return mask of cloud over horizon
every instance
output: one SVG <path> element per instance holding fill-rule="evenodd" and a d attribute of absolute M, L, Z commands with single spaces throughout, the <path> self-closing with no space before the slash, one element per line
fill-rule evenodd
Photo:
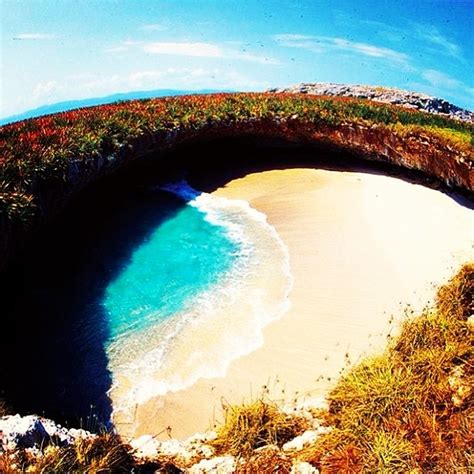
<path fill-rule="evenodd" d="M 105 52 L 112 53 L 120 53 L 129 51 L 132 47 L 137 47 L 147 54 L 204 58 L 246 61 L 269 65 L 276 65 L 281 63 L 279 61 L 271 57 L 239 50 L 223 46 L 219 44 L 207 42 L 172 41 L 145 42 L 128 40 L 114 47 L 106 49 Z"/>
<path fill-rule="evenodd" d="M 13 40 L 49 40 L 58 38 L 56 36 L 52 34 L 38 33 L 22 33 L 13 37 Z"/>
<path fill-rule="evenodd" d="M 375 58 L 384 59 L 403 65 L 408 65 L 410 59 L 408 55 L 390 48 L 375 45 L 367 43 L 354 41 L 341 37 L 319 36 L 296 34 L 279 34 L 271 37 L 282 46 L 303 49 L 316 53 L 322 53 L 330 51 L 343 51 Z"/>

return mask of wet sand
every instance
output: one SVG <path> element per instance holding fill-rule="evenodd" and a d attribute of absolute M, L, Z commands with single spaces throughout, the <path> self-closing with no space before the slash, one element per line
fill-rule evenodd
<path fill-rule="evenodd" d="M 342 371 L 365 355 L 383 349 L 389 333 L 393 335 L 407 305 L 418 311 L 434 297 L 436 285 L 443 283 L 466 261 L 473 258 L 473 213 L 442 193 L 387 176 L 308 169 L 289 169 L 255 173 L 232 181 L 214 193 L 219 196 L 247 200 L 253 207 L 266 215 L 288 248 L 294 285 L 290 294 L 291 308 L 278 320 L 264 328 L 264 344 L 253 352 L 232 362 L 224 377 L 200 380 L 188 389 L 154 398 L 135 408 L 131 417 L 114 420 L 120 432 L 129 437 L 151 434 L 166 438 L 168 425 L 174 438 L 183 438 L 216 425 L 222 418 L 222 403 L 238 403 L 257 398 L 265 386 L 273 400 L 282 400 L 325 395 Z"/>

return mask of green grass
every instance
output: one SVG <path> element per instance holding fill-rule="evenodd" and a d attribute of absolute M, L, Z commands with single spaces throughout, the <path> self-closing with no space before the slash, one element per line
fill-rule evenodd
<path fill-rule="evenodd" d="M 72 170 L 79 162 L 83 175 L 95 169 L 96 161 L 103 159 L 119 161 L 127 154 L 133 156 L 137 140 L 144 137 L 154 141 L 156 150 L 164 147 L 169 133 L 179 131 L 181 140 L 199 135 L 205 130 L 253 123 L 258 130 L 271 132 L 271 125 L 278 124 L 283 133 L 296 129 L 310 137 L 314 130 L 334 129 L 342 125 L 357 124 L 384 130 L 403 138 L 407 136 L 432 141 L 439 147 L 450 146 L 458 155 L 472 161 L 474 125 L 439 116 L 359 99 L 332 97 L 313 97 L 295 94 L 214 94 L 206 95 L 132 101 L 82 109 L 28 120 L 0 127 L 0 213 L 4 213 L 9 221 L 28 225 L 43 214 L 41 191 L 53 187 L 70 191 Z"/>

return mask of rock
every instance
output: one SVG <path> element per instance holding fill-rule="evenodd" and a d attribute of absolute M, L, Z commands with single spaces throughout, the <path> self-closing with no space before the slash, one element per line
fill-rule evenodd
<path fill-rule="evenodd" d="M 291 470 L 291 474 L 319 474 L 319 470 L 307 462 L 303 462 L 301 461 L 294 464 L 293 465 Z"/>
<path fill-rule="evenodd" d="M 286 88 L 275 88 L 268 90 L 268 92 L 277 93 L 302 93 L 316 95 L 339 96 L 361 98 L 365 98 L 379 102 L 395 104 L 408 108 L 446 116 L 456 119 L 469 122 L 474 122 L 474 113 L 456 106 L 443 99 L 418 93 L 393 88 L 358 85 L 347 85 L 331 83 L 304 83 Z"/>
<path fill-rule="evenodd" d="M 131 445 L 134 449 L 134 455 L 139 458 L 150 458 L 163 456 L 165 457 L 178 458 L 187 463 L 197 459 L 207 459 L 214 455 L 214 451 L 207 443 L 216 437 L 216 432 L 210 432 L 206 433 L 198 433 L 183 441 L 172 439 L 164 441 L 160 441 L 154 438 L 150 435 L 144 435 L 131 441 Z"/>
<path fill-rule="evenodd" d="M 4 416 L 0 420 L 0 445 L 3 451 L 13 450 L 17 448 L 38 448 L 47 446 L 50 441 L 50 437 L 43 424 L 38 416 L 31 415 L 23 417 L 19 415 Z"/>
<path fill-rule="evenodd" d="M 179 457 L 186 461 L 188 461 L 192 458 L 192 454 L 187 450 L 183 442 L 175 439 L 172 439 L 164 441 L 159 442 L 157 449 L 158 455 L 168 456 L 173 457 Z"/>
<path fill-rule="evenodd" d="M 214 449 L 210 447 L 207 443 L 213 440 L 217 437 L 217 433 L 213 431 L 203 433 L 197 433 L 184 441 L 184 445 L 192 457 L 209 458 L 214 455 Z"/>
<path fill-rule="evenodd" d="M 96 436 L 85 430 L 72 428 L 68 429 L 60 425 L 49 419 L 41 418 L 41 421 L 44 427 L 51 439 L 54 444 L 59 446 L 63 446 L 72 444 L 78 439 L 83 439 L 90 438 Z"/>
<path fill-rule="evenodd" d="M 306 446 L 314 442 L 320 434 L 319 431 L 307 430 L 301 435 L 296 437 L 292 440 L 284 444 L 282 447 L 283 451 L 297 450 L 297 451 L 301 450 Z"/>
<path fill-rule="evenodd" d="M 235 458 L 231 456 L 220 456 L 222 457 L 217 457 L 207 460 L 203 460 L 196 464 L 191 467 L 188 471 L 191 474 L 232 474 L 235 470 Z"/>
<path fill-rule="evenodd" d="M 133 454 L 138 458 L 152 458 L 156 456 L 159 448 L 160 442 L 150 435 L 144 435 L 140 437 L 131 441 L 130 444 L 133 449 Z"/>
<path fill-rule="evenodd" d="M 57 446 L 64 446 L 72 444 L 79 438 L 88 438 L 96 436 L 82 429 L 69 429 L 65 428 L 51 420 L 41 417 L 35 415 L 21 416 L 17 414 L 0 418 L 0 449 L 6 450 L 14 450 L 18 448 L 26 448 L 43 449 L 50 444 Z"/>
<path fill-rule="evenodd" d="M 321 422 L 318 418 L 315 418 L 314 411 L 317 410 L 328 410 L 328 403 L 324 397 L 305 397 L 292 402 L 282 407 L 283 412 L 289 415 L 295 415 L 304 417 L 309 422 L 312 427 L 316 429 L 320 426 Z"/>
<path fill-rule="evenodd" d="M 465 383 L 463 366 L 456 366 L 451 373 L 448 379 L 448 382 L 453 392 L 452 397 L 451 396 L 454 407 L 461 407 L 464 403 L 466 399 L 470 396 L 472 390 L 471 386 Z"/>
<path fill-rule="evenodd" d="M 472 331 L 473 329 L 474 331 L 474 314 L 472 315 L 470 315 L 467 320 L 468 325 Z"/>

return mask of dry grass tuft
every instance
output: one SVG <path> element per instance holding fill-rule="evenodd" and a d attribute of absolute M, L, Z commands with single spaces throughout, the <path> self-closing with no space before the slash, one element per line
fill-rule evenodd
<path fill-rule="evenodd" d="M 269 446 L 256 451 L 254 454 L 237 466 L 236 470 L 236 474 L 253 474 L 257 473 L 262 474 L 272 474 L 276 473 L 281 474 L 290 474 L 292 466 L 292 459 L 277 448 L 273 446 Z"/>
<path fill-rule="evenodd" d="M 330 407 L 326 422 L 335 428 L 303 453 L 302 458 L 326 472 L 474 472 L 474 418 L 474 333 L 467 320 L 472 311 L 474 288 L 474 264 L 465 265 L 450 282 L 439 290 L 434 308 L 427 309 L 418 317 L 405 321 L 400 334 L 382 355 L 365 360 L 342 378 L 329 397 Z"/>
<path fill-rule="evenodd" d="M 12 414 L 12 410 L 7 401 L 1 398 L 0 399 L 0 417 Z"/>
<path fill-rule="evenodd" d="M 269 445 L 281 446 L 288 441 L 301 434 L 308 428 L 308 421 L 301 417 L 283 413 L 276 404 L 261 398 L 251 403 L 238 406 L 228 406 L 225 410 L 225 421 L 223 425 L 218 431 L 218 436 L 212 443 L 217 453 L 227 453 L 241 457 L 247 457 L 256 449 Z"/>
<path fill-rule="evenodd" d="M 4 454 L 0 456 L 0 472 L 7 474 L 19 472 L 44 473 L 71 472 L 130 472 L 135 465 L 129 446 L 123 443 L 117 435 L 110 433 L 105 433 L 95 438 L 78 440 L 73 445 L 61 448 L 53 445 L 46 448 L 41 455 L 36 456 L 24 450 L 18 450 L 14 455 Z"/>

